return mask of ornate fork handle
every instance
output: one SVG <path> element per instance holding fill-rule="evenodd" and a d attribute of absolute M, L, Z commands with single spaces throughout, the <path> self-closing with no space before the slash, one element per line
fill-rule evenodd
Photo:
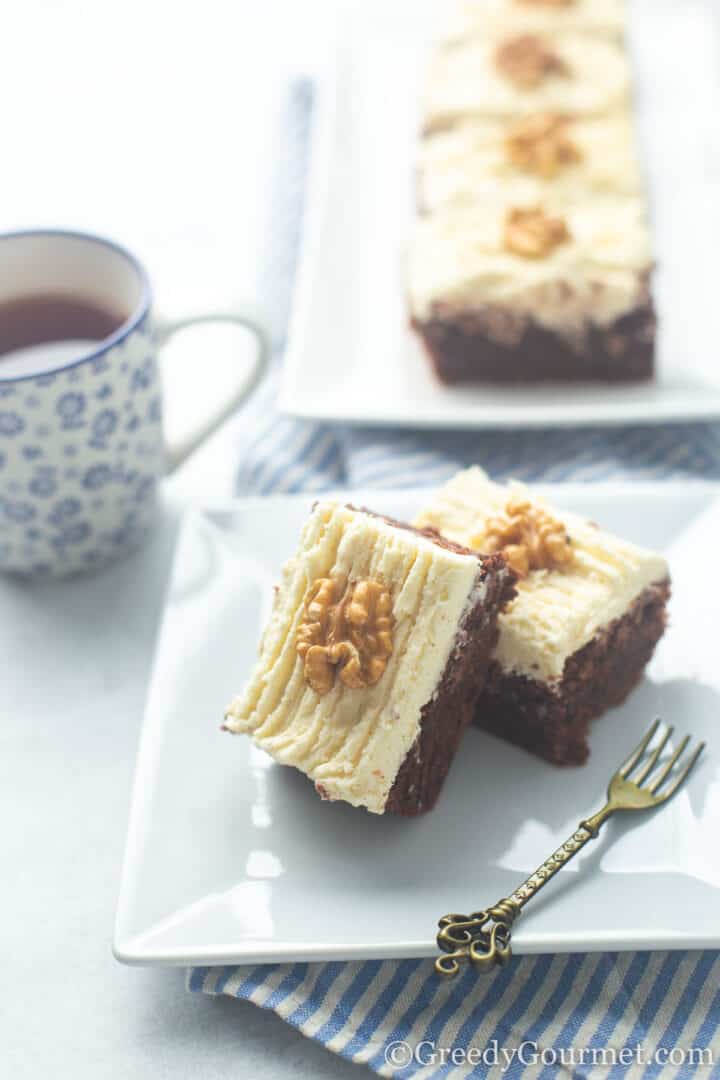
<path fill-rule="evenodd" d="M 486 910 L 475 912 L 468 916 L 452 914 L 440 919 L 437 943 L 443 955 L 438 958 L 435 965 L 438 974 L 451 977 L 458 973 L 461 963 L 468 962 L 482 970 L 507 962 L 511 955 L 511 927 L 526 903 L 575 855 L 592 839 L 596 837 L 605 821 L 617 811 L 644 811 L 659 807 L 674 795 L 687 779 L 705 747 L 702 741 L 690 756 L 680 763 L 691 737 L 686 735 L 666 762 L 660 758 L 673 732 L 672 726 L 667 728 L 658 745 L 649 750 L 661 720 L 656 719 L 630 756 L 611 777 L 607 791 L 607 802 L 598 813 L 580 822 L 574 834 L 509 896 Z M 639 768 L 639 773 L 632 780 L 632 774 Z"/>
<path fill-rule="evenodd" d="M 532 874 L 509 896 L 487 909 L 467 915 L 449 914 L 440 919 L 437 943 L 444 955 L 436 960 L 435 967 L 438 974 L 451 977 L 459 972 L 461 963 L 469 962 L 483 972 L 497 965 L 504 965 L 511 958 L 511 927 L 526 903 L 565 865 L 591 840 L 597 837 L 601 826 L 616 809 L 608 803 L 605 807 L 591 818 L 580 822 L 575 832 Z"/>

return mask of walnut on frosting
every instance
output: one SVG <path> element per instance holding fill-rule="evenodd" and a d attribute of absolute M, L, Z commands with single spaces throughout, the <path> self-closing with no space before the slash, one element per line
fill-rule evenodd
<path fill-rule="evenodd" d="M 378 682 L 384 672 L 393 649 L 392 637 L 394 625 L 391 593 L 377 581 L 365 579 L 343 585 L 337 578 L 323 578 L 315 581 L 307 594 L 303 618 L 297 632 L 296 651 L 303 660 L 305 681 L 321 696 L 332 690 L 337 675 L 345 686 L 352 689 L 369 687 Z"/>
<path fill-rule="evenodd" d="M 575 164 L 582 160 L 582 153 L 568 134 L 569 119 L 560 114 L 549 112 L 535 114 L 517 121 L 509 127 L 505 139 L 505 149 L 508 160 L 518 168 L 537 175 L 547 180 L 554 178 L 562 167 Z"/>
<path fill-rule="evenodd" d="M 565 61 L 545 43 L 541 37 L 531 33 L 523 33 L 506 39 L 498 47 L 495 54 L 496 65 L 500 72 L 514 83 L 519 89 L 530 90 L 538 87 L 548 77 L 552 75 L 569 76 L 569 68 Z"/>
<path fill-rule="evenodd" d="M 487 521 L 482 532 L 472 537 L 471 543 L 474 548 L 488 554 L 502 552 L 510 566 L 523 579 L 533 570 L 552 569 L 567 565 L 573 560 L 573 549 L 564 525 L 541 507 L 533 504 L 526 498 L 513 497 L 507 503 L 503 512 Z"/>
<path fill-rule="evenodd" d="M 542 258 L 549 254 L 557 247 L 571 239 L 570 232 L 563 218 L 550 216 L 540 206 L 530 208 L 512 208 L 507 212 L 504 229 L 504 245 L 509 252 L 528 258 Z"/>

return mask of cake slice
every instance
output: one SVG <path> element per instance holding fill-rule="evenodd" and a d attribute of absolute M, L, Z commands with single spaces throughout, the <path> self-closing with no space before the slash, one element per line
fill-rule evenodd
<path fill-rule="evenodd" d="M 442 382 L 634 381 L 653 375 L 656 319 L 649 286 L 653 262 L 644 200 L 638 197 L 608 198 L 597 196 L 570 204 L 527 205 L 509 182 L 501 199 L 487 199 L 474 206 L 453 206 L 415 220 L 409 252 L 408 287 L 411 321 L 426 347 Z"/>
<path fill-rule="evenodd" d="M 620 539 L 573 514 L 556 510 L 520 485 L 502 486 L 491 482 L 478 467 L 457 474 L 416 519 L 417 526 L 437 528 L 445 536 L 480 552 L 502 552 L 519 575 L 516 599 L 499 618 L 500 634 L 487 684 L 476 711 L 476 724 L 557 764 L 577 764 L 586 760 L 589 721 L 622 702 L 640 679 L 665 628 L 670 583 L 667 563 L 661 556 Z"/>
<path fill-rule="evenodd" d="M 570 116 L 594 116 L 628 104 L 630 92 L 630 71 L 627 55 L 616 42 L 581 34 L 532 34 L 518 27 L 503 34 L 488 34 L 465 41 L 451 48 L 435 50 L 430 61 L 424 86 L 423 125 L 426 133 L 447 128 L 470 118 L 519 117 L 544 112 L 557 112 Z"/>
<path fill-rule="evenodd" d="M 569 31 L 621 39 L 625 33 L 626 23 L 625 0 L 453 0 L 449 3 L 443 2 L 438 34 L 440 40 L 447 44 L 454 44 L 468 37 L 483 35 L 490 31 L 496 33 L 510 25 L 522 24 L 528 31 L 557 33 Z"/>
<path fill-rule="evenodd" d="M 469 205 L 489 198 L 496 200 L 511 184 L 514 195 L 522 204 L 531 205 L 547 201 L 575 203 L 601 196 L 629 195 L 635 197 L 644 194 L 644 185 L 638 161 L 634 128 L 627 111 L 615 111 L 597 118 L 570 118 L 561 113 L 542 112 L 515 120 L 474 119 L 420 140 L 418 167 L 418 202 L 421 213 L 433 213 L 449 205 L 459 203 Z"/>
<path fill-rule="evenodd" d="M 481 557 L 432 532 L 423 532 L 366 511 L 324 500 L 316 503 L 303 530 L 298 551 L 285 565 L 256 665 L 246 689 L 227 709 L 225 728 L 232 733 L 247 733 L 277 761 L 306 773 L 323 799 L 342 800 L 375 813 L 417 814 L 433 808 L 465 729 L 472 720 L 498 634 L 497 616 L 513 593 L 514 576 L 501 554 Z"/>

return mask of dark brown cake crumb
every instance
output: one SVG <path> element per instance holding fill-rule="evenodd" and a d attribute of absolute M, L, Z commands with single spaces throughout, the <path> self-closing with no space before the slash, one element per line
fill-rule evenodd
<path fill-rule="evenodd" d="M 424 321 L 413 321 L 413 326 L 420 336 L 432 361 L 438 378 L 448 384 L 481 382 L 500 383 L 524 383 L 589 381 L 610 383 L 636 381 L 651 378 L 654 372 L 656 317 L 649 295 L 645 302 L 607 327 L 588 325 L 582 348 L 578 348 L 562 336 L 529 319 L 516 340 L 503 342 L 490 337 L 487 332 L 488 316 L 484 312 L 437 316 Z"/>
<path fill-rule="evenodd" d="M 505 674 L 495 662 L 489 672 L 486 688 L 479 701 L 475 717 L 476 725 L 555 764 L 576 765 L 584 763 L 589 755 L 588 738 L 590 722 L 611 708 L 621 705 L 640 680 L 666 625 L 666 609 L 671 583 L 667 580 L 650 586 L 643 591 L 626 614 L 596 634 L 588 644 L 567 660 L 561 681 L 552 686 L 521 675 Z"/>
<path fill-rule="evenodd" d="M 397 775 L 386 804 L 386 811 L 404 815 L 416 815 L 432 809 L 436 802 L 463 735 L 475 715 L 478 699 L 483 690 L 492 652 L 498 640 L 498 614 L 514 595 L 515 575 L 499 554 L 481 558 L 479 577 L 486 587 L 484 594 L 469 612 L 460 630 L 443 678 L 433 698 L 422 710 L 419 734 Z"/>

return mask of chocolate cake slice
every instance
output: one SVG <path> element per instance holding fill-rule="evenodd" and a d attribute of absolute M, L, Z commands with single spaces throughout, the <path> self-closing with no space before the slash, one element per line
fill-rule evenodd
<path fill-rule="evenodd" d="M 656 317 L 648 285 L 653 265 L 644 201 L 637 197 L 596 196 L 572 203 L 525 205 L 509 183 L 501 200 L 488 198 L 478 206 L 453 205 L 415 221 L 409 259 L 409 299 L 412 325 L 420 335 L 442 382 L 632 381 L 651 377 L 654 367 Z"/>
<path fill-rule="evenodd" d="M 630 57 L 622 38 L 625 14 L 623 0 L 459 0 L 451 6 L 434 39 L 424 84 L 417 184 L 417 214 L 409 246 L 408 293 L 411 324 L 421 338 L 438 378 L 446 384 L 474 383 L 637 382 L 654 374 L 656 319 L 650 288 L 652 268 L 648 207 L 633 128 Z"/>
<path fill-rule="evenodd" d="M 430 530 L 419 530 L 363 510 L 324 499 L 315 505 L 304 528 L 297 553 L 285 564 L 268 626 L 262 638 L 259 659 L 244 692 L 228 707 L 224 727 L 232 733 L 246 733 L 278 762 L 295 767 L 311 778 L 321 798 L 344 801 L 376 813 L 418 814 L 433 808 L 463 733 L 473 718 L 498 635 L 498 614 L 513 595 L 514 574 L 500 553 L 483 558 Z"/>
<path fill-rule="evenodd" d="M 587 735 L 590 721 L 623 701 L 639 681 L 665 628 L 670 584 L 667 562 L 659 555 L 618 538 L 575 515 L 555 509 L 520 485 L 505 487 L 491 482 L 479 468 L 457 474 L 420 514 L 415 524 L 437 528 L 442 534 L 477 551 L 502 552 L 519 575 L 516 600 L 499 616 L 500 632 L 489 676 L 476 711 L 476 724 L 557 764 L 580 764 L 588 757 Z"/>

